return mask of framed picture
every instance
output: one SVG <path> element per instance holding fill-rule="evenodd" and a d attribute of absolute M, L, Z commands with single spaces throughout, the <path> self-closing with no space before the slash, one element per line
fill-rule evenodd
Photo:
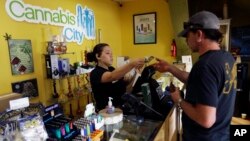
<path fill-rule="evenodd" d="M 10 85 L 12 85 L 12 90 L 13 92 L 22 94 L 22 97 L 37 97 L 38 95 L 38 90 L 37 79 L 35 78 L 33 79 L 18 82 L 14 82 Z"/>
<path fill-rule="evenodd" d="M 9 39 L 8 42 L 10 58 L 11 69 L 12 71 L 12 75 L 16 75 L 30 73 L 34 72 L 33 60 L 32 51 L 32 47 L 31 42 L 30 40 L 20 39 Z"/>
<path fill-rule="evenodd" d="M 134 44 L 155 44 L 156 42 L 156 23 L 156 12 L 150 12 L 152 13 L 137 14 L 133 15 L 133 28 L 134 40 Z"/>

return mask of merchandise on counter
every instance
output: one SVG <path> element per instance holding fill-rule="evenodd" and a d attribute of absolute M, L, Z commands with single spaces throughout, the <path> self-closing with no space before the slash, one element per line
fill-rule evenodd
<path fill-rule="evenodd" d="M 114 124 L 119 122 L 122 121 L 123 117 L 123 111 L 121 109 L 117 108 L 115 108 L 112 104 L 112 97 L 109 97 L 108 106 L 107 104 L 106 108 L 100 111 L 99 112 L 100 116 L 101 114 L 104 119 L 104 123 L 105 125 Z"/>
<path fill-rule="evenodd" d="M 31 103 L 30 102 L 29 107 L 13 110 L 8 110 L 4 112 L 0 113 L 0 141 L 20 141 L 41 140 L 46 140 L 48 137 L 47 133 L 44 126 L 42 119 L 40 115 L 42 114 L 43 106 L 41 103 Z M 17 104 L 22 104 L 22 102 L 18 103 L 14 103 Z M 19 107 L 21 106 L 15 105 L 15 107 Z"/>
<path fill-rule="evenodd" d="M 80 130 L 81 135 L 81 139 L 83 140 L 87 140 L 98 141 L 102 138 L 103 134 L 103 130 L 99 130 L 104 126 L 104 121 L 102 116 L 98 114 L 95 113 L 95 108 L 93 104 L 94 103 L 89 103 L 91 104 L 86 105 L 86 109 L 84 113 L 84 117 L 82 117 L 75 121 L 74 122 L 73 124 Z"/>
<path fill-rule="evenodd" d="M 25 141 L 38 140 L 46 140 L 48 137 L 48 135 L 45 129 L 44 124 L 40 115 L 36 114 L 34 115 L 19 119 L 18 122 L 20 130 L 22 137 Z"/>
<path fill-rule="evenodd" d="M 110 113 L 107 112 L 107 109 L 102 109 L 104 110 L 99 111 L 99 114 L 103 117 L 104 121 L 105 126 L 106 125 L 115 124 L 123 120 L 123 111 L 121 109 L 117 108 L 115 108 L 114 112 L 110 114 Z"/>
<path fill-rule="evenodd" d="M 73 125 L 73 119 L 71 118 L 65 117 L 61 108 L 59 105 L 60 104 L 54 104 L 45 108 L 45 114 L 43 115 L 43 119 L 47 132 L 48 132 L 49 140 L 55 140 L 66 141 L 70 141 L 79 135 L 80 131 Z"/>

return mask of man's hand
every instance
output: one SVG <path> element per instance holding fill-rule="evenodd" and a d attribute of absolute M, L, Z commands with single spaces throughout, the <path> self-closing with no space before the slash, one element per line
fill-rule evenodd
<path fill-rule="evenodd" d="M 156 70 L 160 72 L 168 72 L 170 69 L 170 64 L 167 62 L 161 59 L 157 58 L 156 59 L 158 62 L 154 64 L 153 65 Z"/>

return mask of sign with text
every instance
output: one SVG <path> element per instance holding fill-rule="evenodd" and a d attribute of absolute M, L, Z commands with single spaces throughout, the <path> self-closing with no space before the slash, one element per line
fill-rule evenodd
<path fill-rule="evenodd" d="M 76 5 L 76 15 L 72 13 L 68 10 L 64 10 L 63 8 L 59 7 L 56 9 L 51 9 L 24 3 L 22 0 L 6 0 L 5 7 L 7 13 L 13 20 L 21 22 L 25 22 L 37 24 L 46 24 L 55 26 L 59 26 L 63 27 L 63 33 L 62 33 L 65 37 L 67 42 L 75 42 L 80 45 L 82 44 L 85 38 L 89 40 L 94 39 L 95 39 L 96 35 L 95 34 L 95 18 L 93 10 L 92 10 L 86 7 L 88 6 L 83 7 L 79 4 Z"/>
<path fill-rule="evenodd" d="M 250 137 L 250 125 L 231 125 L 230 128 L 230 141 L 248 141 Z"/>

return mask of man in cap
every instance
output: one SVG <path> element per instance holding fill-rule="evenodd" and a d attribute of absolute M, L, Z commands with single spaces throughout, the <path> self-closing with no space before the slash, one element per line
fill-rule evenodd
<path fill-rule="evenodd" d="M 183 141 L 229 141 L 230 123 L 233 114 L 236 91 L 236 67 L 234 58 L 230 53 L 220 49 L 220 42 L 222 38 L 222 34 L 219 30 L 220 26 L 218 17 L 209 11 L 201 11 L 192 16 L 187 22 L 184 22 L 184 30 L 178 34 L 186 39 L 187 44 L 192 51 L 193 52 L 198 52 L 199 56 L 198 61 L 194 64 L 190 73 L 179 70 L 178 68 L 161 59 L 153 66 L 160 72 L 169 72 L 186 84 L 186 92 L 184 100 L 180 95 L 180 91 L 176 88 L 174 92 L 171 92 L 172 100 L 183 110 L 182 115 L 183 132 L 182 137 Z"/>

